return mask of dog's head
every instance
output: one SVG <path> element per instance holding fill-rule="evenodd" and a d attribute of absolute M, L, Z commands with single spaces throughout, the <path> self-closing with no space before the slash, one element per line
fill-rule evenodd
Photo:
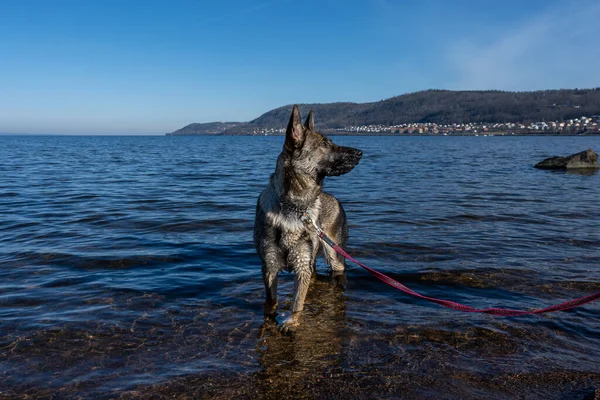
<path fill-rule="evenodd" d="M 300 172 L 315 177 L 319 182 L 326 176 L 339 176 L 352 170 L 360 161 L 362 154 L 361 150 L 335 145 L 332 140 L 314 130 L 314 119 L 312 109 L 303 126 L 298 107 L 294 105 L 287 129 L 284 150 L 290 157 L 293 167 Z"/>

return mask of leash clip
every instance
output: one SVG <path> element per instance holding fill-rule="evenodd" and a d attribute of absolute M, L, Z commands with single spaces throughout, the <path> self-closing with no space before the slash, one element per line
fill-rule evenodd
<path fill-rule="evenodd" d="M 317 226 L 317 225 L 309 215 L 305 212 L 302 216 L 301 219 L 304 223 L 308 223 L 312 225 L 316 231 L 319 236 L 321 236 L 323 233 L 322 229 Z"/>

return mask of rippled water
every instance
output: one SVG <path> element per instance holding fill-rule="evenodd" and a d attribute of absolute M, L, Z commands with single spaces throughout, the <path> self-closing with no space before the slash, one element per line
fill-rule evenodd
<path fill-rule="evenodd" d="M 263 291 L 259 262 L 251 242 L 255 201 L 273 171 L 282 137 L 0 137 L 0 397 L 52 396 L 66 398 L 113 397 L 270 398 L 293 397 L 320 398 L 584 398 L 600 387 L 600 303 L 548 315 L 508 318 L 460 313 L 407 296 L 379 282 L 355 265 L 348 268 L 348 288 L 343 292 L 331 284 L 326 268 L 320 262 L 296 336 L 281 336 L 273 323 L 263 321 Z M 337 142 L 364 150 L 363 160 L 351 174 L 326 180 L 326 188 L 343 202 L 350 222 L 350 254 L 424 294 L 481 307 L 534 308 L 600 291 L 600 175 L 535 170 L 532 165 L 546 157 L 600 147 L 599 137 L 338 137 Z M 282 274 L 280 281 L 280 312 L 289 313 L 292 275 Z"/>

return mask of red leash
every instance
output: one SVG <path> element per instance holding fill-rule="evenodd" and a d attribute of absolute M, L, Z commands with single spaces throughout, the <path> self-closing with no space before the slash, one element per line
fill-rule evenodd
<path fill-rule="evenodd" d="M 348 253 L 332 240 L 305 214 L 305 220 L 309 222 L 315 227 L 320 238 L 331 247 L 339 254 L 370 272 L 373 276 L 387 284 L 410 295 L 436 303 L 444 307 L 460 311 L 476 313 L 481 313 L 490 314 L 498 316 L 520 316 L 566 310 L 592 302 L 600 299 L 600 292 L 576 299 L 568 301 L 552 306 L 540 309 L 535 309 L 526 311 L 497 308 L 476 309 L 472 307 L 451 301 L 425 296 L 414 291 L 406 286 L 384 274 L 377 271 L 363 264 L 352 257 Z"/>

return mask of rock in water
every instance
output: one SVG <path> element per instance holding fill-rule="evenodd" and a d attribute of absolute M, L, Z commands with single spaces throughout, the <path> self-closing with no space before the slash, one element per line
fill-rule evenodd
<path fill-rule="evenodd" d="M 536 164 L 534 168 L 551 169 L 576 169 L 591 168 L 600 169 L 600 165 L 598 162 L 598 154 L 593 151 L 593 149 L 589 149 L 566 157 L 557 156 L 548 158 Z"/>

